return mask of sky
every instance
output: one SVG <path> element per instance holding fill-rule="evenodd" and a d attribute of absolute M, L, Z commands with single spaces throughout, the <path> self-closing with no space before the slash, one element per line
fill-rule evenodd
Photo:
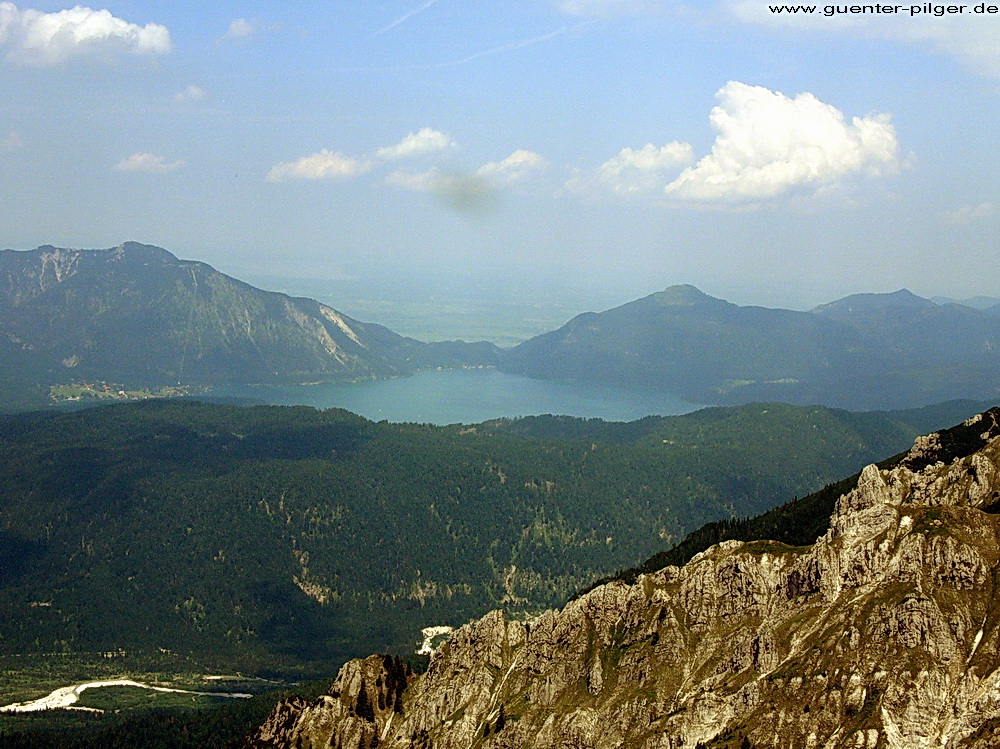
<path fill-rule="evenodd" d="M 0 3 L 0 246 L 105 248 L 130 240 L 154 244 L 244 278 L 279 277 L 349 284 L 357 296 L 397 288 L 416 295 L 476 289 L 482 294 L 566 297 L 588 310 L 685 282 L 734 302 L 804 308 L 852 293 L 909 289 L 924 296 L 1000 295 L 1000 149 L 1000 16 L 930 4 L 876 7 L 898 12 L 840 13 L 850 5 L 816 6 L 816 12 L 778 13 L 759 0 L 374 0 L 193 3 L 157 0 L 73 6 L 58 2 Z"/>

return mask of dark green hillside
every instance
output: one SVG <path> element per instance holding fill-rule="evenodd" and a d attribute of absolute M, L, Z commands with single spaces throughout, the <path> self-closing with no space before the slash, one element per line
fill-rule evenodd
<path fill-rule="evenodd" d="M 725 440 L 734 431 L 742 432 L 758 414 L 768 414 L 777 419 L 803 419 L 803 428 L 811 428 L 818 414 L 829 413 L 848 430 L 855 429 L 867 435 L 870 440 L 882 440 L 882 445 L 870 441 L 866 447 L 877 454 L 881 446 L 892 451 L 902 435 L 921 434 L 932 431 L 961 418 L 991 408 L 992 402 L 985 401 L 953 400 L 917 408 L 894 411 L 855 412 L 821 407 L 799 407 L 781 403 L 757 404 L 747 407 L 709 407 L 681 416 L 648 416 L 632 422 L 611 422 L 596 418 L 582 418 L 558 415 L 527 416 L 515 419 L 499 419 L 483 423 L 480 428 L 500 433 L 536 439 L 576 439 L 623 443 L 660 438 L 676 443 L 679 438 L 696 441 L 702 438 Z M 794 430 L 787 428 L 776 433 L 758 435 L 762 439 L 771 442 L 785 438 Z M 794 443 L 788 443 L 789 454 L 795 454 Z"/>
<path fill-rule="evenodd" d="M 25 415 L 0 419 L 0 653 L 90 652 L 123 649 L 132 654 L 165 650 L 232 670 L 299 669 L 327 673 L 346 656 L 378 650 L 413 648 L 422 626 L 456 624 L 499 604 L 517 610 L 552 606 L 596 577 L 641 559 L 709 520 L 753 514 L 827 483 L 908 445 L 931 417 L 950 424 L 978 409 L 968 404 L 948 404 L 932 417 L 925 413 L 860 414 L 771 404 L 715 409 L 630 426 L 558 419 L 574 439 L 531 439 L 504 433 L 495 423 L 476 427 L 376 424 L 342 411 L 161 401 L 105 407 L 58 415 Z M 617 429 L 634 433 L 628 440 L 603 439 Z"/>
<path fill-rule="evenodd" d="M 970 371 L 977 367 L 987 371 L 995 371 L 1000 340 L 1000 321 L 993 312 L 957 304 L 936 304 L 904 289 L 890 294 L 858 294 L 815 308 L 811 313 L 836 321 L 884 342 L 900 360 L 911 362 L 916 372 L 943 367 L 961 367 Z"/>
<path fill-rule="evenodd" d="M 610 310 L 580 315 L 559 329 L 528 340 L 505 354 L 500 364 L 506 370 L 536 377 L 658 387 L 677 393 L 693 402 L 730 404 L 770 400 L 861 409 L 910 407 L 956 398 L 990 399 L 997 395 L 1000 376 L 1000 316 L 960 305 L 938 305 L 907 292 L 855 295 L 807 312 L 736 305 L 707 295 L 690 286 L 676 286 Z"/>
<path fill-rule="evenodd" d="M 880 353 L 851 329 L 809 313 L 740 306 L 703 294 L 692 286 L 677 286 L 607 311 L 580 315 L 558 330 L 539 336 L 516 347 L 505 359 L 504 367 L 533 376 L 643 384 L 704 396 L 697 383 L 711 383 L 715 402 L 734 389 L 752 384 L 809 379 L 832 368 L 863 371 Z"/>

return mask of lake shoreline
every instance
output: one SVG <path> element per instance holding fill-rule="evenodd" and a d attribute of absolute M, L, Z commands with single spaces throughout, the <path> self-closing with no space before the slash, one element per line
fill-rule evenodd
<path fill-rule="evenodd" d="M 672 394 L 653 389 L 555 380 L 540 380 L 495 369 L 477 367 L 422 370 L 406 377 L 297 385 L 223 385 L 207 389 L 200 398 L 236 398 L 273 405 L 305 405 L 320 408 L 343 408 L 375 421 L 428 423 L 439 425 L 479 423 L 493 419 L 552 414 L 617 421 L 631 421 L 651 415 L 669 416 L 692 412 L 705 406 L 688 402 Z"/>

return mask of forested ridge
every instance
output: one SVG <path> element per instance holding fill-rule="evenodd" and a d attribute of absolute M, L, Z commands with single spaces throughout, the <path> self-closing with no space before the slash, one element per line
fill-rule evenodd
<path fill-rule="evenodd" d="M 979 408 L 966 402 L 910 412 L 861 414 L 767 403 L 622 424 L 548 417 L 451 427 L 371 422 L 347 412 L 299 407 L 237 407 L 174 400 L 110 406 L 59 415 L 20 415 L 0 419 L 0 607 L 0 649 L 5 653 L 125 651 L 132 653 L 168 651 L 250 673 L 263 671 L 329 673 L 346 657 L 371 651 L 412 649 L 424 625 L 461 623 L 495 606 L 529 612 L 556 605 L 594 579 L 662 550 L 708 520 L 751 515 L 808 492 L 906 446 L 933 421 L 954 422 Z"/>

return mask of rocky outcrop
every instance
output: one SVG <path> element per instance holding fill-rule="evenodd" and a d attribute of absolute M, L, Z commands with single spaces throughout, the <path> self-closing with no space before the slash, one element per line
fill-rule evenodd
<path fill-rule="evenodd" d="M 403 692 L 415 674 L 398 659 L 387 656 L 372 656 L 363 660 L 352 660 L 344 666 L 328 692 L 312 702 L 295 697 L 283 701 L 275 708 L 253 738 L 242 745 L 248 747 L 318 746 L 345 749 L 377 747 L 385 733 L 403 721 Z"/>
<path fill-rule="evenodd" d="M 1000 558 L 1000 518 L 990 513 L 1000 494 L 1000 412 L 994 410 L 939 435 L 921 438 L 894 469 L 865 468 L 855 488 L 839 499 L 827 532 L 810 547 L 789 547 L 773 542 L 724 542 L 696 556 L 684 568 L 667 567 L 632 584 L 613 582 L 529 623 L 510 621 L 497 611 L 456 631 L 432 658 L 426 674 L 412 678 L 399 700 L 388 697 L 392 661 L 377 657 L 346 664 L 329 694 L 313 704 L 283 702 L 248 745 L 263 747 L 433 747 L 437 749 L 605 748 L 664 749 L 703 747 L 855 747 L 869 749 L 935 747 L 1000 747 L 1000 614 L 997 563 Z M 379 703 L 369 711 L 359 708 L 361 691 Z"/>

